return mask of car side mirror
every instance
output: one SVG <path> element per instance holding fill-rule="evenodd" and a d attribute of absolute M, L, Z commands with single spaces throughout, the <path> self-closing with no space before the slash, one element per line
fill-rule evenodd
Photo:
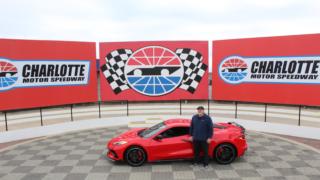
<path fill-rule="evenodd" d="M 157 135 L 157 137 L 156 135 L 154 139 L 158 141 L 162 140 L 163 138 L 163 136 L 161 135 Z"/>

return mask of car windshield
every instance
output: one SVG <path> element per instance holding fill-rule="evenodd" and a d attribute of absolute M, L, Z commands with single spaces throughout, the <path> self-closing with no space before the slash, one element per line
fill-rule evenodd
<path fill-rule="evenodd" d="M 164 123 L 162 122 L 160 123 L 159 123 L 149 128 L 145 129 L 141 131 L 140 131 L 138 135 L 141 137 L 147 138 L 152 136 L 153 135 L 157 133 L 162 129 L 166 127 Z"/>

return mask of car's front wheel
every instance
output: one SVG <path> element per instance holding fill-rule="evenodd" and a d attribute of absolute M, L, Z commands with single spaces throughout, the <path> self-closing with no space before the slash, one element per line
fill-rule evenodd
<path fill-rule="evenodd" d="M 233 145 L 226 143 L 225 143 L 218 145 L 215 149 L 214 154 L 215 160 L 220 164 L 229 164 L 235 160 L 237 156 L 237 153 L 235 147 Z"/>
<path fill-rule="evenodd" d="M 147 158 L 146 152 L 140 147 L 136 146 L 132 146 L 127 149 L 125 153 L 125 159 L 128 164 L 132 166 L 140 166 L 146 162 Z"/>

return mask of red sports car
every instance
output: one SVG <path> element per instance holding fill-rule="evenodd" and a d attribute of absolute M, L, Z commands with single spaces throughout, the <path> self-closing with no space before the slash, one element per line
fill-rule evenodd
<path fill-rule="evenodd" d="M 190 136 L 189 134 L 190 120 L 184 119 L 170 119 L 155 125 L 149 128 L 134 128 L 110 140 L 107 144 L 106 150 L 104 154 L 107 158 L 116 161 L 125 161 L 132 166 L 140 166 L 145 162 L 180 159 L 193 159 L 193 151 L 192 144 L 189 140 Z M 243 156 L 247 149 L 247 145 L 245 137 L 245 129 L 240 125 L 233 122 L 227 123 L 214 123 L 214 134 L 211 142 L 209 146 L 209 156 L 221 164 L 228 164 L 235 160 L 235 158 Z"/>

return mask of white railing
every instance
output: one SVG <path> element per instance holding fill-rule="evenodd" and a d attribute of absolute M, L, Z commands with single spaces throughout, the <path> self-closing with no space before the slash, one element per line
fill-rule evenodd
<path fill-rule="evenodd" d="M 41 108 L 26 110 L 0 112 L 0 131 L 7 131 L 47 125 L 67 122 L 100 118 L 128 116 L 159 115 L 185 115 L 190 116 L 196 113 L 196 107 L 200 105 L 204 106 L 208 114 L 214 118 L 246 119 L 247 120 L 285 124 L 301 126 L 308 126 L 320 128 L 320 108 L 316 107 L 289 106 L 281 105 L 258 104 L 235 102 L 226 102 L 201 100 L 197 101 L 193 100 L 179 100 L 181 101 L 159 102 L 119 102 L 105 103 L 107 102 L 97 103 L 77 104 L 65 106 Z"/>

